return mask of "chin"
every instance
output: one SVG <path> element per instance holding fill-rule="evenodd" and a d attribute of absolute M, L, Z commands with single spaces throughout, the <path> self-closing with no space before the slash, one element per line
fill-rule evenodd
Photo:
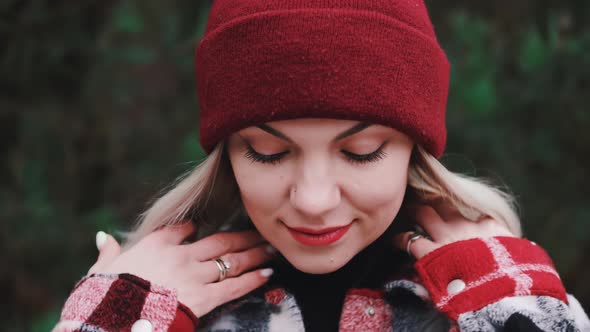
<path fill-rule="evenodd" d="M 310 257 L 300 256 L 293 259 L 286 256 L 285 258 L 297 269 L 305 273 L 312 274 L 326 274 L 334 272 L 341 268 L 349 262 L 352 257 L 343 259 L 342 257 L 339 259 L 335 259 L 331 262 L 329 256 L 325 256 L 317 257 L 318 256 Z"/>

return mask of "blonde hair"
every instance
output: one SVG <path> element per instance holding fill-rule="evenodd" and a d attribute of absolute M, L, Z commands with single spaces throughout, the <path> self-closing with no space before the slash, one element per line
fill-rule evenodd
<path fill-rule="evenodd" d="M 239 191 L 223 143 L 219 143 L 208 157 L 193 170 L 180 177 L 143 213 L 139 217 L 132 231 L 125 234 L 124 249 L 130 247 L 142 238 L 160 227 L 181 223 L 188 219 L 194 220 L 198 226 L 199 237 L 222 230 L 245 216 L 239 195 Z M 471 177 L 449 171 L 435 158 L 422 148 L 416 144 L 410 161 L 408 179 L 408 195 L 403 204 L 426 203 L 441 199 L 449 203 L 468 219 L 473 221 L 488 216 L 505 223 L 514 235 L 521 236 L 520 222 L 516 212 L 516 207 L 513 196 L 479 178 Z"/>
<path fill-rule="evenodd" d="M 485 217 L 491 217 L 504 223 L 515 236 L 522 236 L 521 224 L 517 212 L 517 206 L 513 195 L 502 190 L 483 178 L 472 177 L 458 173 L 451 172 L 435 158 L 417 145 L 413 152 L 409 168 L 408 183 L 415 200 L 419 200 L 419 203 L 426 203 L 430 201 L 443 200 L 449 203 L 454 207 L 466 218 L 474 222 Z"/>

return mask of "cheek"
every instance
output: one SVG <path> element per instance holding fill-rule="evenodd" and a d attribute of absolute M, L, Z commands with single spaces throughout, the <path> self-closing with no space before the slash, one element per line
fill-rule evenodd
<path fill-rule="evenodd" d="M 243 204 L 251 218 L 255 220 L 260 216 L 272 216 L 281 205 L 285 198 L 286 184 L 285 177 L 271 167 L 258 167 L 247 161 L 236 160 L 234 163 L 235 177 L 238 184 Z"/>
<path fill-rule="evenodd" d="M 359 230 L 365 240 L 371 242 L 380 236 L 391 224 L 397 215 L 405 195 L 407 184 L 407 166 L 392 162 L 388 162 L 372 172 L 368 172 L 361 177 L 356 177 L 351 182 L 349 194 L 350 199 L 356 210 L 361 213 L 362 218 L 365 222 L 359 224 Z"/>
<path fill-rule="evenodd" d="M 356 207 L 368 214 L 381 213 L 385 210 L 390 210 L 394 207 L 399 207 L 404 197 L 407 185 L 407 167 L 402 167 L 393 163 L 390 163 L 365 174 L 350 179 L 349 194 Z"/>

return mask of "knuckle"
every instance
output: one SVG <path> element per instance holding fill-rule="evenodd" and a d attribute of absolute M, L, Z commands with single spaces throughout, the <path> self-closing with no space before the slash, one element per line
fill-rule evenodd
<path fill-rule="evenodd" d="M 229 274 L 234 275 L 241 273 L 243 264 L 242 265 L 241 261 L 237 255 L 227 255 L 223 257 L 224 260 L 230 264 L 229 273 Z"/>
<path fill-rule="evenodd" d="M 215 234 L 212 239 L 214 242 L 215 246 L 217 246 L 221 251 L 225 251 L 226 252 L 231 250 L 231 242 L 229 238 L 223 234 Z"/>

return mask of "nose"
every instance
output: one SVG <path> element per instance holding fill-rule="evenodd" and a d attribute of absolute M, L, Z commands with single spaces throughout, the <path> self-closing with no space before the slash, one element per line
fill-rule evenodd
<path fill-rule="evenodd" d="M 303 169 L 301 176 L 296 180 L 291 188 L 290 197 L 291 204 L 300 212 L 310 217 L 315 217 L 320 216 L 333 209 L 339 205 L 341 199 L 341 195 L 339 187 L 335 180 L 329 174 L 329 168 L 326 164 L 306 165 Z"/>

